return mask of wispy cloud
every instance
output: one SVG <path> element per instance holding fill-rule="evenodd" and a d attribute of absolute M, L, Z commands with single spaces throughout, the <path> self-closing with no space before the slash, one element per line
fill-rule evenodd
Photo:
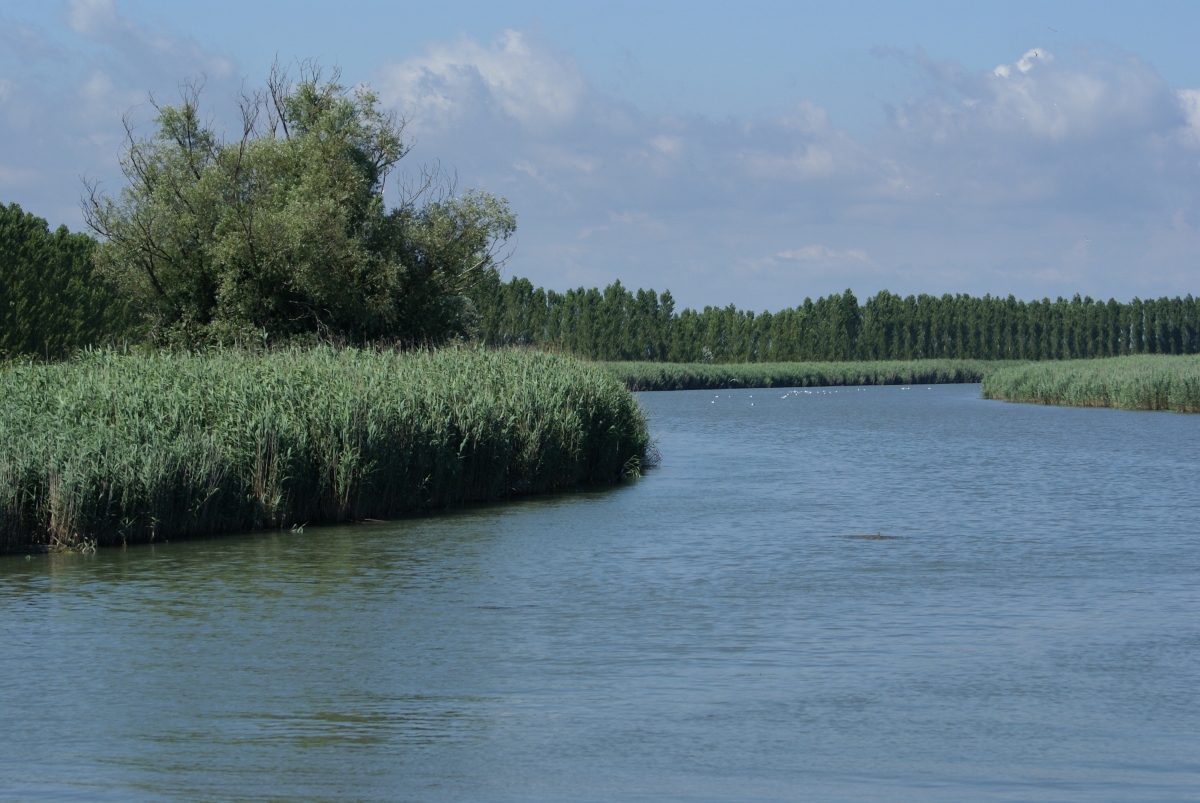
<path fill-rule="evenodd" d="M 1178 102 L 1185 119 L 1185 124 L 1181 132 L 1184 142 L 1195 147 L 1200 147 L 1200 89 L 1182 89 L 1177 91 Z"/>
<path fill-rule="evenodd" d="M 120 14 L 112 0 L 68 0 L 63 18 L 72 31 L 87 40 L 111 47 L 123 60 L 139 65 L 157 64 L 174 70 L 185 69 L 188 73 L 203 72 L 218 80 L 233 76 L 235 65 L 231 58 L 207 51 L 191 38 L 173 33 L 156 31 L 134 22 Z"/>
<path fill-rule="evenodd" d="M 376 83 L 385 101 L 410 111 L 415 126 L 420 130 L 446 127 L 491 114 L 511 118 L 530 131 L 541 132 L 573 121 L 587 92 L 587 87 L 578 67 L 572 59 L 522 31 L 506 30 L 487 46 L 465 37 L 448 44 L 435 44 L 423 55 L 386 65 L 380 71 Z"/>
<path fill-rule="evenodd" d="M 871 264 L 871 260 L 863 249 L 836 250 L 822 245 L 810 245 L 799 248 L 780 251 L 775 255 L 777 259 L 801 262 L 817 262 L 821 263 L 856 262 L 867 264 Z"/>
<path fill-rule="evenodd" d="M 1002 63 L 977 71 L 918 52 L 885 52 L 886 65 L 915 77 L 917 89 L 886 107 L 886 121 L 866 133 L 851 134 L 817 104 L 803 98 L 781 98 L 778 110 L 742 120 L 634 107 L 593 86 L 573 56 L 536 32 L 504 29 L 488 40 L 459 36 L 381 64 L 370 81 L 386 103 L 409 116 L 415 163 L 439 159 L 466 186 L 480 186 L 509 197 L 520 219 L 520 246 L 508 269 L 547 285 L 624 283 L 672 289 L 681 302 L 777 307 L 851 286 L 860 292 L 1012 292 L 1021 296 L 1195 292 L 1200 275 L 1200 88 L 1171 86 L 1138 55 L 1111 49 L 1057 50 L 1032 41 Z M 154 91 L 168 101 L 179 81 L 202 73 L 209 77 L 209 98 L 218 103 L 234 97 L 241 81 L 231 57 L 203 48 L 187 35 L 142 24 L 122 15 L 110 0 L 71 0 L 61 17 L 66 39 L 8 19 L 0 25 L 0 192 L 14 199 L 55 197 L 56 209 L 73 209 L 80 173 L 115 177 L 119 115 Z M 53 83 L 31 64 L 57 64 Z"/>
<path fill-rule="evenodd" d="M 524 236 L 512 269 L 553 285 L 559 270 L 593 276 L 596 283 L 631 274 L 687 297 L 689 285 L 758 305 L 841 288 L 848 282 L 904 290 L 1045 293 L 1131 288 L 1143 254 L 1160 253 L 1175 209 L 1200 207 L 1194 147 L 1200 146 L 1200 91 L 1171 88 L 1147 63 L 1128 53 L 1079 51 L 1062 56 L 1035 46 L 994 69 L 974 72 L 915 53 L 887 56 L 920 74 L 925 89 L 888 109 L 888 123 L 867 136 L 850 136 L 813 103 L 799 100 L 778 115 L 743 121 L 651 113 L 620 103 L 589 86 L 572 59 L 530 34 L 508 31 L 486 46 L 464 39 L 386 68 L 380 76 L 389 99 L 410 109 L 421 127 L 422 148 L 458 165 L 471 181 L 509 193 L 522 217 Z M 654 216 L 664 226 L 652 232 L 614 223 L 613 208 Z M 811 242 L 858 242 L 855 247 L 791 246 L 799 236 Z M 512 76 L 538 76 L 528 89 Z M 1175 255 L 1191 241 L 1176 233 Z M 1090 237 L 1086 256 L 1073 246 Z"/>
<path fill-rule="evenodd" d="M 48 219 L 80 228 L 81 175 L 104 181 L 113 190 L 121 185 L 117 159 L 123 134 L 121 117 L 132 109 L 140 109 L 143 123 L 152 111 L 147 101 L 151 92 L 164 102 L 173 100 L 177 87 L 186 80 L 201 79 L 208 83 L 213 104 L 230 103 L 238 89 L 235 61 L 224 55 L 208 51 L 191 38 L 175 32 L 155 30 L 124 17 L 110 0 L 70 0 L 63 9 L 61 30 L 49 31 L 19 20 L 0 18 L 0 151 L 0 201 L 15 201 Z"/>

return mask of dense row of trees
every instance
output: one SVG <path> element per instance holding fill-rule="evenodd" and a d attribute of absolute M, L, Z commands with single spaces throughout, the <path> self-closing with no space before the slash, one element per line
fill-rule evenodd
<path fill-rule="evenodd" d="M 525 278 L 501 282 L 493 266 L 475 273 L 473 289 L 465 284 L 441 295 L 441 304 L 452 308 L 424 331 L 477 338 L 488 345 L 550 346 L 595 359 L 718 363 L 939 358 L 1016 359 L 1066 359 L 1141 354 L 1200 354 L 1200 300 L 1192 297 L 1098 302 L 1085 298 L 1032 301 L 959 295 L 901 297 L 884 290 L 860 304 L 850 290 L 775 313 L 740 310 L 733 306 L 676 311 L 671 293 L 627 289 L 618 281 L 603 290 L 581 288 L 561 293 L 536 288 Z M 137 340 L 147 335 L 147 315 L 135 307 L 136 294 L 122 294 L 94 270 L 98 242 L 85 234 L 70 234 L 64 226 L 52 232 L 44 220 L 11 205 L 0 207 L 0 357 L 29 354 L 58 357 L 85 346 Z M 419 325 L 410 323 L 372 329 L 377 339 L 402 340 L 423 333 Z M 283 340 L 290 328 L 253 318 L 254 325 Z M 424 313 L 439 309 L 432 291 Z M 420 303 L 415 301 L 409 315 L 421 317 Z"/>
<path fill-rule="evenodd" d="M 264 89 L 242 97 L 240 137 L 226 141 L 202 120 L 198 88 L 186 88 L 180 105 L 159 107 L 154 134 L 140 139 L 130 126 L 121 163 L 128 182 L 115 198 L 89 186 L 84 215 L 97 239 L 49 226 L 14 205 L 0 209 L 0 357 L 22 354 L 61 356 L 86 345 L 138 341 L 190 347 L 216 343 L 305 341 L 434 343 L 456 337 L 480 339 L 488 345 L 550 346 L 595 359 L 722 363 L 926 358 L 1063 359 L 1150 353 L 1200 353 L 1200 309 L 1194 297 L 1123 302 L 1079 298 L 1023 302 L 1013 298 L 877 294 L 861 305 L 849 290 L 771 314 L 726 307 L 676 311 L 670 292 L 630 291 L 617 282 L 602 290 L 545 291 L 522 279 L 500 282 L 497 255 L 516 227 L 505 201 L 485 193 L 462 193 L 426 174 L 392 209 L 384 207 L 383 184 L 406 151 L 401 120 L 380 111 L 376 97 L 366 89 L 350 90 L 305 64 L 295 83 L 277 66 Z"/>
<path fill-rule="evenodd" d="M 860 304 L 850 290 L 775 313 L 740 310 L 733 306 L 676 311 L 670 291 L 628 290 L 617 281 L 603 290 L 581 288 L 561 293 L 535 288 L 528 280 L 516 278 L 503 284 L 491 265 L 474 276 L 475 284 L 447 292 L 425 299 L 425 313 L 448 309 L 423 332 L 474 337 L 489 345 L 550 346 L 595 359 L 722 363 L 878 359 L 954 358 L 1047 360 L 1142 354 L 1200 354 L 1200 300 L 1192 297 L 1098 302 L 1085 298 L 1032 301 L 959 295 L 901 297 L 884 290 Z M 94 268 L 98 242 L 85 234 L 70 234 L 64 226 L 52 232 L 44 220 L 11 205 L 0 207 L 0 357 L 27 354 L 60 357 L 84 346 L 138 341 L 151 325 L 135 294 L 122 294 Z M 378 339 L 401 340 L 423 334 L 418 324 L 395 321 L 390 329 L 379 324 L 369 332 Z M 231 320 L 282 340 L 298 329 L 260 319 Z M 219 331 L 212 323 L 231 323 L 209 314 L 209 334 Z M 408 314 L 422 316 L 419 299 Z M 316 328 L 319 316 L 304 325 Z M 230 326 L 222 334 L 237 334 Z"/>
<path fill-rule="evenodd" d="M 81 347 L 100 344 L 120 337 L 133 321 L 128 306 L 93 276 L 93 258 L 96 242 L 85 234 L 70 234 L 64 225 L 52 232 L 44 219 L 24 212 L 16 203 L 0 207 L 0 357 L 23 354 L 36 354 L 52 358 L 61 357 Z"/>
<path fill-rule="evenodd" d="M 602 290 L 579 288 L 562 293 L 535 288 L 526 279 L 488 280 L 479 285 L 474 298 L 480 313 L 482 340 L 492 345 L 556 346 L 594 359 L 724 363 L 780 361 L 945 358 L 1008 359 L 1065 359 L 1141 354 L 1200 354 L 1200 301 L 1192 297 L 1100 302 L 1081 297 L 1027 302 L 1008 297 L 955 295 L 902 297 L 883 290 L 861 305 L 850 290 L 775 313 L 738 310 L 733 306 L 677 311 L 670 292 L 630 291 L 617 282 Z"/>

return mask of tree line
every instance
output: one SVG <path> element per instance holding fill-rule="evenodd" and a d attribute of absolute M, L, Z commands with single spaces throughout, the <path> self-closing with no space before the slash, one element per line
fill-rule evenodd
<path fill-rule="evenodd" d="M 96 241 L 86 234 L 70 233 L 64 225 L 52 232 L 45 220 L 25 212 L 16 204 L 0 205 L 0 357 L 35 354 L 48 358 L 59 358 L 86 346 L 100 345 L 120 337 L 130 326 L 133 316 L 128 305 L 92 274 Z"/>
<path fill-rule="evenodd" d="M 559 349 L 599 360 L 728 363 L 956 358 L 1047 360 L 1141 354 L 1200 353 L 1200 310 L 1194 297 L 1123 302 L 1079 298 L 1027 302 L 990 296 L 876 294 L 861 305 L 850 290 L 773 313 L 714 307 L 677 311 L 670 291 L 630 290 L 619 284 L 559 293 L 535 287 L 524 278 L 501 282 L 499 256 L 517 224 L 505 200 L 483 192 L 459 192 L 436 173 L 422 171 L 392 208 L 384 206 L 384 183 L 407 152 L 402 120 L 380 110 L 377 97 L 366 88 L 348 89 L 307 62 L 294 82 L 276 65 L 262 89 L 241 96 L 240 135 L 225 140 L 204 120 L 198 88 L 185 86 L 180 104 L 158 106 L 153 134 L 139 137 L 128 122 L 120 163 L 128 182 L 115 197 L 88 185 L 83 210 L 93 237 L 57 229 L 14 205 L 0 208 L 0 358 L 31 353 L 57 359 L 85 346 L 140 342 L 169 347 L 295 342 L 434 344 L 452 339 Z"/>
<path fill-rule="evenodd" d="M 883 290 L 861 304 L 850 290 L 773 313 L 741 310 L 733 306 L 677 310 L 670 291 L 628 290 L 618 280 L 602 290 L 579 288 L 561 293 L 536 287 L 521 277 L 503 283 L 491 265 L 474 276 L 474 286 L 460 285 L 452 292 L 427 290 L 403 319 L 377 323 L 370 333 L 378 340 L 402 341 L 422 332 L 426 343 L 449 337 L 477 340 L 489 346 L 550 347 L 596 360 L 719 363 L 933 359 L 938 358 L 1047 360 L 1146 354 L 1200 354 L 1200 300 L 1192 296 L 1119 302 L 1080 297 L 1024 301 L 1009 297 L 954 295 L 898 295 Z M 58 359 L 84 347 L 154 340 L 145 307 L 95 268 L 101 244 L 87 234 L 50 229 L 46 221 L 12 204 L 0 207 L 0 356 L 35 355 Z M 219 332 L 214 323 L 235 323 L 282 342 L 289 330 L 261 318 L 222 316 L 208 310 L 208 332 Z M 175 325 L 195 323 L 203 308 L 195 302 L 189 314 L 176 318 Z M 487 249 L 482 235 L 469 254 L 456 258 L 460 266 Z M 422 328 L 421 321 L 432 313 L 442 319 Z M 315 314 L 304 324 L 314 330 L 320 318 Z M 461 228 L 487 228 L 478 224 L 456 224 Z"/>
<path fill-rule="evenodd" d="M 496 275 L 499 253 L 516 228 L 506 200 L 478 190 L 461 192 L 440 171 L 420 170 L 401 190 L 399 204 L 385 206 L 384 183 L 407 152 L 402 119 L 380 110 L 376 96 L 364 87 L 348 89 L 307 61 L 295 82 L 277 64 L 263 89 L 243 93 L 235 138 L 220 136 L 201 108 L 199 86 L 185 85 L 179 105 L 159 105 L 152 134 L 140 136 L 128 120 L 120 165 L 128 183 L 114 196 L 87 184 L 82 211 L 92 236 L 49 231 L 46 222 L 12 205 L 0 212 L 0 357 L 33 354 L 55 359 L 85 346 L 117 342 L 188 348 L 225 344 L 435 342 L 471 336 L 477 321 L 467 293 L 484 277 Z"/>
<path fill-rule="evenodd" d="M 1192 297 L 1108 302 L 1079 297 L 1023 301 L 1008 297 L 956 295 L 899 295 L 882 290 L 861 305 L 850 290 L 773 313 L 741 310 L 732 305 L 677 312 L 670 291 L 628 290 L 618 280 L 603 290 L 579 288 L 562 293 L 534 287 L 527 279 L 486 278 L 472 294 L 480 316 L 480 337 L 488 346 L 517 345 L 558 348 L 598 360 L 727 363 L 805 361 L 930 359 L 937 358 L 1046 360 L 1117 356 L 1129 354 L 1200 354 L 1200 301 Z"/>

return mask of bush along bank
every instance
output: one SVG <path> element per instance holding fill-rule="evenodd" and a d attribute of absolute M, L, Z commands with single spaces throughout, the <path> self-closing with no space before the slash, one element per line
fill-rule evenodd
<path fill-rule="evenodd" d="M 1178 412 L 1200 412 L 1200 358 L 1193 356 L 1134 356 L 1111 359 L 1027 364 L 1003 367 L 988 373 L 981 384 L 983 398 L 1054 405 L 1106 407 L 1130 410 L 1168 410 Z"/>
<path fill-rule="evenodd" d="M 89 351 L 68 362 L 50 365 L 11 365 L 0 371 L 0 550 L 59 549 L 134 543 L 297 524 L 388 517 L 407 512 L 613 482 L 639 470 L 649 444 L 645 419 L 632 396 L 603 368 L 561 355 L 463 348 L 409 354 L 320 348 L 259 354 L 238 351 L 138 356 Z"/>
<path fill-rule="evenodd" d="M 912 361 L 760 363 L 738 364 L 692 364 L 613 362 L 603 364 L 608 371 L 633 391 L 790 387 L 844 386 L 894 384 L 936 384 L 980 382 L 985 373 L 999 363 L 975 360 L 920 360 Z"/>

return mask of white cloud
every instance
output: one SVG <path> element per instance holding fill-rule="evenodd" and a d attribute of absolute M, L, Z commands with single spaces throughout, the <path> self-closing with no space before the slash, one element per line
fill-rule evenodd
<path fill-rule="evenodd" d="M 833 128 L 827 111 L 809 101 L 805 100 L 795 104 L 778 119 L 778 123 L 782 128 L 810 136 L 827 135 Z"/>
<path fill-rule="evenodd" d="M 1029 73 L 1036 64 L 1049 62 L 1053 60 L 1053 55 L 1046 52 L 1039 48 L 1035 48 L 1028 51 L 1013 65 L 1002 64 L 993 69 L 993 74 L 1006 79 L 1012 75 L 1013 66 L 1021 73 Z"/>
<path fill-rule="evenodd" d="M 464 116 L 490 110 L 511 118 L 528 129 L 539 131 L 571 122 L 578 112 L 587 90 L 586 84 L 575 62 L 542 42 L 522 32 L 506 30 L 487 47 L 465 37 L 454 43 L 432 45 L 425 55 L 390 64 L 382 68 L 377 84 L 385 101 L 412 114 L 416 126 L 451 125 Z"/>
<path fill-rule="evenodd" d="M 121 116 L 124 112 L 145 99 L 144 93 L 136 89 L 118 87 L 111 76 L 102 70 L 95 70 L 83 79 L 78 88 L 78 96 L 83 106 L 78 110 L 85 118 L 110 128 L 115 132 Z"/>
<path fill-rule="evenodd" d="M 826 286 L 820 294 L 839 292 L 845 288 L 847 282 L 859 282 L 878 273 L 879 267 L 862 248 L 839 249 L 819 244 L 784 249 L 767 256 L 755 258 L 741 258 L 735 261 L 734 273 L 745 282 L 766 282 L 785 283 L 799 279 L 806 282 L 819 281 Z M 791 304 L 799 303 L 800 297 L 791 299 Z"/>
<path fill-rule="evenodd" d="M 562 276 L 602 286 L 618 276 L 627 284 L 671 288 L 683 304 L 724 303 L 775 307 L 850 286 L 860 293 L 884 288 L 912 292 L 1010 292 L 1027 297 L 1079 292 L 1122 295 L 1127 270 L 1149 249 L 1182 261 L 1193 236 L 1160 226 L 1163 202 L 1200 210 L 1200 171 L 1181 131 L 1200 145 L 1200 91 L 1174 91 L 1148 64 L 1129 54 L 1079 52 L 1063 56 L 1031 48 L 999 70 L 970 71 L 915 56 L 927 87 L 891 109 L 888 124 L 860 137 L 839 129 L 823 108 L 801 99 L 774 115 L 742 120 L 655 114 L 623 104 L 588 85 L 572 60 L 528 34 L 507 32 L 488 46 L 461 39 L 384 70 L 385 96 L 425 121 L 421 150 L 456 166 L 465 183 L 504 192 L 521 215 L 522 243 L 508 270 L 560 288 Z M 517 75 L 535 75 L 542 88 L 522 88 Z M 1108 232 L 1102 243 L 1090 243 L 1082 232 Z"/>
<path fill-rule="evenodd" d="M 115 6 L 111 0 L 70 0 L 65 15 L 69 27 L 80 35 L 97 39 L 129 26 L 117 13 Z"/>
<path fill-rule="evenodd" d="M 1129 132 L 1159 130 L 1172 116 L 1172 93 L 1161 77 L 1148 65 L 1132 56 L 1102 57 L 1085 54 L 1069 63 L 1057 60 L 1052 53 L 1039 49 L 1031 49 L 1012 65 L 1001 65 L 990 73 L 953 81 L 940 80 L 942 93 L 908 103 L 911 112 L 923 107 L 923 113 L 901 119 L 903 124 L 940 118 L 939 134 L 949 136 L 956 132 L 1007 132 L 1011 135 L 1027 135 L 1056 142 L 1119 135 Z M 960 94 L 958 104 L 945 101 L 946 90 Z"/>
<path fill-rule="evenodd" d="M 872 262 L 865 251 L 861 249 L 849 249 L 840 251 L 821 245 L 810 245 L 800 248 L 790 249 L 778 252 L 775 256 L 779 259 L 801 262 L 819 262 L 823 263 L 852 261 L 867 264 Z"/>
<path fill-rule="evenodd" d="M 231 59 L 207 51 L 190 38 L 153 31 L 130 20 L 120 14 L 112 0 L 69 0 L 65 13 L 65 20 L 72 31 L 88 40 L 110 46 L 127 58 L 142 62 L 152 61 L 161 68 L 166 67 L 187 73 L 203 72 L 221 80 L 233 76 L 234 65 Z"/>
<path fill-rule="evenodd" d="M 506 270 L 561 290 L 563 283 L 669 287 L 683 305 L 711 303 L 776 308 L 850 286 L 861 296 L 885 287 L 900 292 L 1011 292 L 1024 297 L 1080 292 L 1127 297 L 1158 281 L 1171 287 L 1200 286 L 1200 89 L 1174 89 L 1147 63 L 1127 53 L 1024 49 L 996 69 L 975 71 L 910 55 L 924 86 L 889 109 L 886 123 L 858 136 L 841 129 L 823 108 L 801 98 L 751 119 L 722 119 L 636 108 L 590 86 L 574 59 L 534 33 L 510 30 L 485 43 L 463 37 L 382 66 L 372 80 L 386 104 L 411 115 L 418 160 L 438 159 L 466 185 L 507 195 L 520 218 L 520 248 Z M 223 60 L 175 32 L 148 28 L 123 17 L 109 0 L 74 0 L 63 20 L 86 45 L 57 51 L 35 30 L 0 24 L 0 104 L 0 189 L 44 200 L 38 214 L 78 224 L 51 211 L 76 207 L 80 173 L 117 180 L 118 116 L 155 90 L 169 102 L 179 81 L 205 71 L 213 104 L 233 99 L 239 86 L 209 67 Z M 52 86 L 30 64 L 52 58 L 66 65 Z"/>
<path fill-rule="evenodd" d="M 646 229 L 662 231 L 668 228 L 665 222 L 645 212 L 628 210 L 621 212 L 610 212 L 608 216 L 611 223 L 626 226 L 636 226 Z"/>
<path fill-rule="evenodd" d="M 761 179 L 795 178 L 800 180 L 832 177 L 836 170 L 835 156 L 829 148 L 816 144 L 805 143 L 797 145 L 791 153 L 776 153 L 759 149 L 749 149 L 742 152 L 740 158 L 748 175 Z"/>
<path fill-rule="evenodd" d="M 649 143 L 654 150 L 668 157 L 674 158 L 680 156 L 683 151 L 683 142 L 682 137 L 664 134 L 660 134 L 650 139 Z"/>
<path fill-rule="evenodd" d="M 41 30 L 15 20 L 0 18 L 0 52 L 7 51 L 26 65 L 45 59 L 52 58 L 56 55 L 58 50 Z"/>
<path fill-rule="evenodd" d="M 1194 266 L 1200 250 L 1200 217 L 1194 208 L 1190 211 L 1182 208 L 1174 210 L 1168 217 L 1154 221 L 1150 226 L 1147 246 L 1137 259 L 1135 266 L 1135 278 L 1140 286 L 1135 292 L 1142 297 L 1183 294 L 1200 295 L 1197 291 L 1197 278 Z"/>
<path fill-rule="evenodd" d="M 166 102 L 174 101 L 179 83 L 204 75 L 209 88 L 205 100 L 218 120 L 226 117 L 239 89 L 232 60 L 203 48 L 191 38 L 169 30 L 153 30 L 122 15 L 110 0 L 74 0 L 65 4 L 58 29 L 45 30 L 19 20 L 0 19 L 0 105 L 0 151 L 5 163 L 0 169 L 1 202 L 14 201 L 56 225 L 63 222 L 76 231 L 83 226 L 80 212 L 81 176 L 102 181 L 111 192 L 120 188 L 122 181 L 118 160 L 124 133 L 120 116 L 132 110 L 141 123 L 153 112 L 147 101 L 151 92 Z"/>
<path fill-rule="evenodd" d="M 5 165 L 0 165 L 0 188 L 7 190 L 11 188 L 22 188 L 33 184 L 39 179 L 39 173 L 35 170 L 29 168 L 13 167 Z"/>
<path fill-rule="evenodd" d="M 1183 128 L 1183 133 L 1185 141 L 1192 145 L 1200 146 L 1200 89 L 1182 89 L 1177 91 L 1178 102 L 1184 115 L 1185 122 Z"/>

